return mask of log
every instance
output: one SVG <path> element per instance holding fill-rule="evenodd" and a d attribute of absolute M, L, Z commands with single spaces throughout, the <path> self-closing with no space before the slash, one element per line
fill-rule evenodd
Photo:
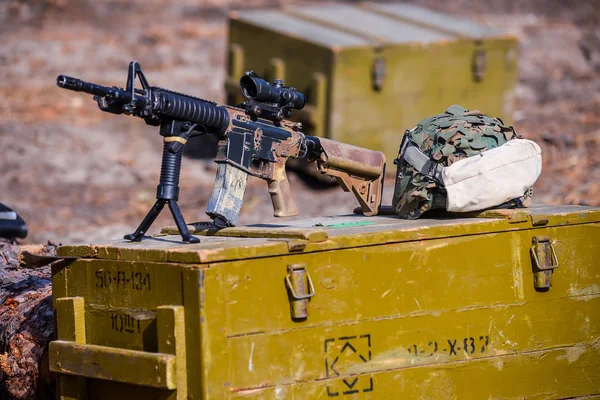
<path fill-rule="evenodd" d="M 19 259 L 26 260 L 23 256 L 24 252 L 40 256 L 54 256 L 56 246 L 52 244 L 22 246 L 0 238 L 0 391 L 2 399 L 55 399 L 55 377 L 49 372 L 47 351 L 49 342 L 53 337 L 54 329 L 51 290 L 51 273 L 50 266 L 39 266 L 44 263 L 39 262 L 35 265 L 28 265 L 24 268 L 19 268 Z"/>

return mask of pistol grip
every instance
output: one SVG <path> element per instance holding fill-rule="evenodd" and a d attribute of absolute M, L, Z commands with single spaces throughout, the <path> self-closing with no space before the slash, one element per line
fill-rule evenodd
<path fill-rule="evenodd" d="M 294 216 L 298 215 L 298 209 L 292 194 L 290 185 L 286 173 L 284 164 L 274 167 L 273 179 L 267 179 L 268 185 L 268 191 L 271 197 L 275 217 L 281 217 Z"/>

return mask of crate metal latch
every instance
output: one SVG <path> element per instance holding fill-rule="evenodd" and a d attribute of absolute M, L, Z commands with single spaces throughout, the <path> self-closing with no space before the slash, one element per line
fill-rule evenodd
<path fill-rule="evenodd" d="M 549 236 L 537 236 L 532 239 L 533 244 L 531 250 L 534 279 L 534 286 L 537 291 L 547 291 L 552 285 L 551 280 L 554 268 L 555 270 L 559 265 L 557 257 Z"/>
<path fill-rule="evenodd" d="M 308 318 L 309 312 L 308 307 L 309 299 L 314 296 L 315 292 L 314 286 L 304 264 L 292 264 L 287 266 L 287 271 L 288 273 L 285 279 L 290 305 L 291 318 L 294 320 L 300 320 Z"/>
<path fill-rule="evenodd" d="M 383 88 L 386 75 L 386 62 L 384 57 L 380 55 L 375 57 L 373 61 L 372 68 L 372 84 L 373 90 L 377 91 L 381 91 Z"/>
<path fill-rule="evenodd" d="M 475 40 L 475 48 L 473 53 L 472 66 L 473 78 L 475 82 L 480 82 L 484 80 L 487 63 L 487 56 L 486 51 L 481 40 Z"/>

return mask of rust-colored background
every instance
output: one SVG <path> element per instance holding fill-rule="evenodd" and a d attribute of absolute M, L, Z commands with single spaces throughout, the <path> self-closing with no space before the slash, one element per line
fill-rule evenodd
<path fill-rule="evenodd" d="M 140 119 L 101 113 L 90 96 L 58 89 L 54 79 L 61 73 L 107 85 L 125 85 L 128 61 L 139 60 L 152 84 L 223 102 L 223 82 L 225 75 L 226 17 L 228 10 L 291 3 L 260 0 L 239 1 L 89 0 L 0 1 L 0 201 L 17 210 L 29 224 L 30 234 L 25 242 L 80 242 L 116 238 L 133 231 L 154 201 L 162 144 L 156 128 L 148 127 Z M 515 126 L 521 135 L 536 140 L 543 148 L 544 170 L 535 188 L 535 202 L 600 205 L 600 1 L 576 1 L 427 0 L 411 2 L 509 31 L 520 39 L 520 76 L 517 91 L 520 106 L 515 116 Z M 180 207 L 188 221 L 207 220 L 204 211 L 216 171 L 212 160 L 197 160 L 184 158 Z M 337 188 L 314 190 L 292 173 L 290 178 L 302 217 L 351 212 L 356 199 Z M 250 178 L 240 223 L 272 220 L 272 210 L 265 182 Z M 390 203 L 392 181 L 387 181 L 384 203 Z M 172 224 L 167 212 L 153 226 Z"/>

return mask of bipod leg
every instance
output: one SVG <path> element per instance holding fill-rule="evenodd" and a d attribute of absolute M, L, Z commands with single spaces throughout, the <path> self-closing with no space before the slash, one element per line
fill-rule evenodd
<path fill-rule="evenodd" d="M 164 207 L 165 203 L 169 202 L 169 207 L 184 242 L 195 243 L 200 243 L 199 239 L 191 235 L 182 215 L 177 203 L 179 192 L 179 181 L 182 158 L 183 147 L 192 132 L 196 128 L 196 124 L 191 125 L 172 120 L 163 122 L 160 127 L 160 133 L 164 138 L 160 177 L 156 195 L 157 201 L 134 233 L 124 236 L 125 240 L 140 241 L 160 213 Z M 136 71 L 129 73 L 134 77 Z"/>
<path fill-rule="evenodd" d="M 195 243 L 199 243 L 200 239 L 194 236 L 192 236 L 186 224 L 183 216 L 176 200 L 170 200 L 169 203 L 169 208 L 171 212 L 184 242 Z"/>
<path fill-rule="evenodd" d="M 139 226 L 133 234 L 129 234 L 124 236 L 124 240 L 136 241 L 140 241 L 144 235 L 151 226 L 162 210 L 167 200 L 162 199 L 158 199 L 155 203 Z"/>

